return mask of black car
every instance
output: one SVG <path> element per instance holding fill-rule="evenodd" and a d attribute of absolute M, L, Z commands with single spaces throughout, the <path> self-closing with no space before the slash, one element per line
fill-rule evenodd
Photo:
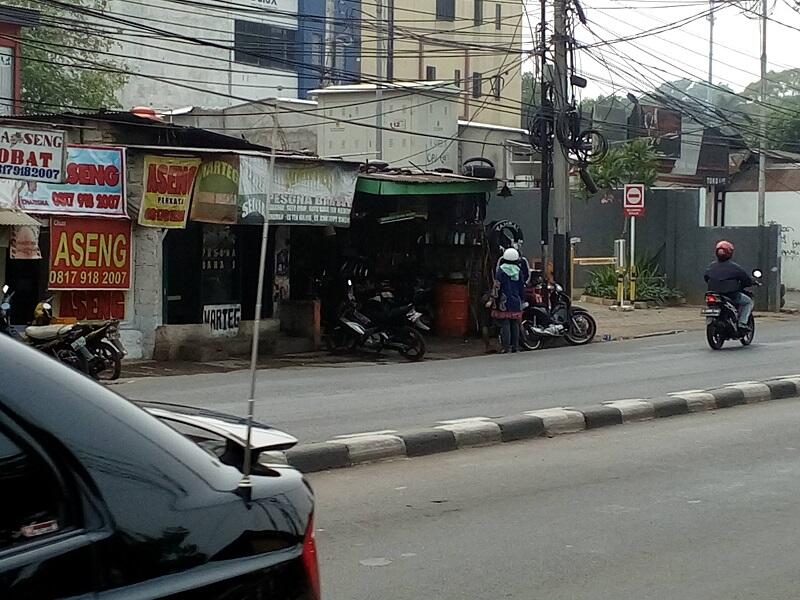
<path fill-rule="evenodd" d="M 266 459 L 253 461 L 252 487 L 243 486 L 241 421 L 206 411 L 191 411 L 163 404 L 139 407 L 82 375 L 12 339 L 0 338 L 0 596 L 3 600 L 64 598 L 121 599 L 319 600 L 319 583 L 313 521 L 314 496 L 299 471 Z M 253 434 L 255 452 L 291 446 L 294 439 L 264 427 L 260 434 Z"/>

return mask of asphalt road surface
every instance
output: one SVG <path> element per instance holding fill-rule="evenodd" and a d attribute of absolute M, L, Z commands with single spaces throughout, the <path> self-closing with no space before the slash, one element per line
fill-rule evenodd
<path fill-rule="evenodd" d="M 538 408 L 587 405 L 606 400 L 653 397 L 669 393 L 800 372 L 800 319 L 760 326 L 754 345 L 748 349 L 730 341 L 721 353 L 709 350 L 702 331 L 626 342 L 598 343 L 579 348 L 561 348 L 509 355 L 496 355 L 454 360 L 376 365 L 304 367 L 260 371 L 256 414 L 259 419 L 294 434 L 303 442 L 320 441 L 342 434 L 430 426 L 442 420 L 482 416 L 504 416 Z M 115 390 L 131 398 L 163 401 L 208 407 L 234 414 L 245 415 L 250 373 L 244 371 L 235 373 L 149 378 L 115 386 Z"/>
<path fill-rule="evenodd" d="M 336 600 L 496 600 L 500 599 L 597 600 L 784 600 L 797 597 L 800 584 L 800 402 L 787 400 L 624 426 L 551 439 L 511 444 L 335 471 L 309 477 L 317 496 L 317 522 L 324 597 Z"/>

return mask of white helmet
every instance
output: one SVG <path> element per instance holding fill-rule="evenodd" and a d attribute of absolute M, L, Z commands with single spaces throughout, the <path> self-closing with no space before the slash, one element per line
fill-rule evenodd
<path fill-rule="evenodd" d="M 509 262 L 515 262 L 519 261 L 520 257 L 519 252 L 514 248 L 509 248 L 504 251 L 503 255 L 503 259 Z"/>

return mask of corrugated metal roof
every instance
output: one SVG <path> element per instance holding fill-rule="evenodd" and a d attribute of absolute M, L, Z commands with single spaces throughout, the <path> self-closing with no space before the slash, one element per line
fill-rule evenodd
<path fill-rule="evenodd" d="M 4 226 L 23 225 L 40 225 L 37 220 L 18 210 L 12 209 L 0 209 L 0 225 Z"/>

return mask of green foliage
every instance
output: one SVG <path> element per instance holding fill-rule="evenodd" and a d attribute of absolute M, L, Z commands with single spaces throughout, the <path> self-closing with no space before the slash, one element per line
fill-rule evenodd
<path fill-rule="evenodd" d="M 117 108 L 116 92 L 127 81 L 127 76 L 120 72 L 120 64 L 103 54 L 112 50 L 115 45 L 111 39 L 86 32 L 85 24 L 87 17 L 82 13 L 34 0 L 8 0 L 10 5 L 37 10 L 42 13 L 42 24 L 38 27 L 23 28 L 22 69 L 22 94 L 25 111 L 29 113 L 54 112 L 72 107 L 98 108 Z M 78 8 L 104 10 L 107 0 L 71 0 L 71 4 Z"/>
<path fill-rule="evenodd" d="M 657 177 L 658 158 L 650 139 L 638 138 L 629 141 L 624 144 L 612 147 L 602 161 L 589 167 L 589 172 L 598 188 L 606 195 L 610 195 L 613 189 L 617 189 L 628 183 L 643 183 L 647 188 L 655 184 Z"/>
<path fill-rule="evenodd" d="M 649 302 L 664 304 L 682 297 L 681 292 L 667 286 L 666 277 L 662 275 L 656 258 L 640 257 L 636 261 L 637 280 L 636 293 L 636 301 Z M 617 296 L 617 274 L 615 268 L 609 265 L 604 265 L 592 271 L 589 282 L 585 288 L 585 294 L 592 296 L 614 300 Z"/>

